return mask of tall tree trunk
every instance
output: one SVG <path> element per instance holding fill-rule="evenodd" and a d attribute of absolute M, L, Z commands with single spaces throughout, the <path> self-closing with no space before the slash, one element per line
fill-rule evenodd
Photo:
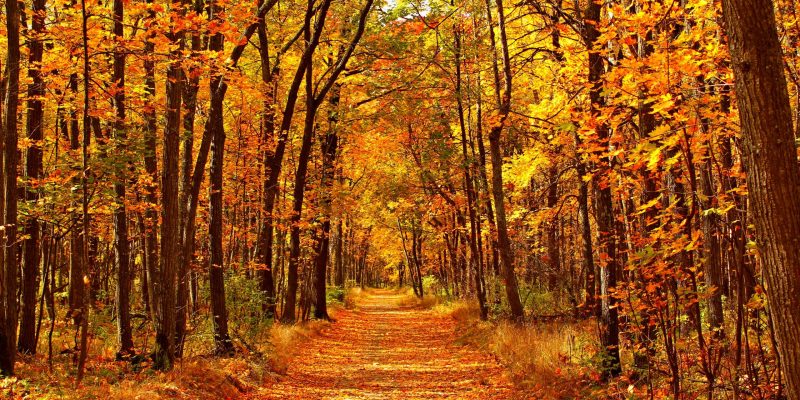
<path fill-rule="evenodd" d="M 158 271 L 159 259 L 158 255 L 157 230 L 159 226 L 159 219 L 157 211 L 158 198 L 157 191 L 157 182 L 159 182 L 157 155 L 157 137 L 156 104 L 154 103 L 156 95 L 155 68 L 155 31 L 152 33 L 148 32 L 145 44 L 144 66 L 145 74 L 144 82 L 145 88 L 145 109 L 144 113 L 145 127 L 143 143 L 144 151 L 143 157 L 145 169 L 148 179 L 148 183 L 145 188 L 145 199 L 147 204 L 143 227 L 145 232 L 144 249 L 144 271 L 146 275 L 148 296 L 150 307 L 147 311 L 154 320 L 161 297 L 157 290 Z M 155 23 L 156 14 L 152 7 L 148 7 L 147 20 L 151 23 Z M 153 0 L 147 0 L 147 5 L 152 5 Z"/>
<path fill-rule="evenodd" d="M 500 48 L 502 52 L 503 68 L 503 85 L 501 89 L 499 73 L 495 67 L 495 90 L 498 101 L 498 120 L 493 123 L 489 134 L 490 150 L 490 155 L 492 166 L 492 190 L 494 201 L 498 243 L 498 248 L 507 298 L 509 305 L 512 319 L 520 321 L 524 319 L 524 309 L 519 296 L 517 280 L 514 270 L 514 265 L 507 225 L 504 200 L 504 191 L 502 173 L 502 166 L 503 160 L 500 141 L 503 128 L 510 112 L 511 104 L 512 77 L 508 44 L 505 27 L 505 18 L 502 0 L 496 0 L 498 16 L 498 25 L 500 33 Z M 494 59 L 498 56 L 492 26 L 490 34 Z"/>
<path fill-rule="evenodd" d="M 182 77 L 180 60 L 184 42 L 182 32 L 175 27 L 175 21 L 171 21 L 172 25 L 170 35 L 173 50 L 169 54 L 169 64 L 167 68 L 166 91 L 166 122 L 162 154 L 161 195 L 161 255 L 157 280 L 150 283 L 159 290 L 153 290 L 158 293 L 157 311 L 155 316 L 156 340 L 154 351 L 154 368 L 169 371 L 173 366 L 175 355 L 176 302 L 176 276 L 180 258 L 181 246 L 179 200 L 179 166 L 181 123 Z M 177 10 L 183 10 L 181 4 L 173 2 Z M 183 17 L 181 11 L 175 18 Z"/>
<path fill-rule="evenodd" d="M 83 87 L 82 130 L 81 162 L 82 172 L 81 176 L 82 208 L 82 222 L 81 226 L 82 246 L 80 250 L 81 263 L 84 267 L 81 283 L 84 292 L 80 315 L 80 342 L 77 372 L 77 382 L 81 382 L 84 375 L 86 361 L 88 356 L 88 348 L 89 308 L 90 298 L 85 295 L 86 288 L 91 286 L 93 275 L 92 266 L 89 262 L 89 244 L 90 226 L 89 203 L 89 170 L 88 161 L 91 136 L 90 95 L 90 71 L 88 27 L 89 16 L 86 5 L 86 0 L 81 0 L 82 56 Z"/>
<path fill-rule="evenodd" d="M 547 248 L 548 262 L 550 269 L 548 282 L 549 290 L 558 293 L 559 289 L 558 287 L 561 275 L 561 258 L 558 235 L 559 231 L 559 224 L 558 215 L 554 215 L 547 228 Z M 547 208 L 554 211 L 559 201 L 558 190 L 558 179 L 559 179 L 557 167 L 554 164 L 550 169 L 549 174 L 550 180 L 547 192 Z"/>
<path fill-rule="evenodd" d="M 359 15 L 357 30 L 345 51 L 338 59 L 324 83 L 320 85 L 319 89 L 315 94 L 313 83 L 313 66 L 312 57 L 320 38 L 331 1 L 323 0 L 318 11 L 319 15 L 312 33 L 309 21 L 310 12 L 313 8 L 310 3 L 306 16 L 307 20 L 305 27 L 304 35 L 307 45 L 302 59 L 308 58 L 305 63 L 306 111 L 304 130 L 295 178 L 293 212 L 291 219 L 290 246 L 290 254 L 287 284 L 286 302 L 281 319 L 285 322 L 294 322 L 295 314 L 297 282 L 297 265 L 300 254 L 300 228 L 298 224 L 301 217 L 307 170 L 314 130 L 315 115 L 321 103 L 334 85 L 345 68 L 364 32 L 367 17 L 372 6 L 374 0 L 367 0 Z"/>
<path fill-rule="evenodd" d="M 0 296 L 2 319 L 0 329 L 0 375 L 13 375 L 16 352 L 17 314 L 16 289 L 17 283 L 16 237 L 17 221 L 17 195 L 16 191 L 17 171 L 16 167 L 18 128 L 17 115 L 19 99 L 19 77 L 20 57 L 19 16 L 18 3 L 14 1 L 6 1 L 6 14 L 7 53 L 4 108 L 5 122 L 3 144 L 2 181 L 0 189 L 2 196 L 0 200 L 0 216 L 5 227 L 5 235 L 3 256 L 0 260 L 2 275 L 0 279 L 1 288 Z"/>
<path fill-rule="evenodd" d="M 600 123 L 596 130 L 601 153 L 597 167 L 598 172 L 593 181 L 595 204 L 595 211 L 601 249 L 600 283 L 601 307 L 601 344 L 606 352 L 603 368 L 606 375 L 615 376 L 621 373 L 619 330 L 619 318 L 616 298 L 610 293 L 616 286 L 619 269 L 617 256 L 616 233 L 612 194 L 610 183 L 606 177 L 611 170 L 610 161 L 605 153 L 609 147 L 610 129 L 605 123 Z M 600 34 L 597 28 L 600 22 L 601 5 L 590 1 L 584 16 L 586 20 L 584 40 L 589 53 L 588 66 L 589 74 L 591 113 L 593 117 L 598 118 L 605 103 L 602 92 L 604 68 L 602 56 L 593 49 Z"/>
<path fill-rule="evenodd" d="M 42 176 L 42 167 L 43 111 L 44 83 L 40 64 L 43 56 L 43 36 L 45 32 L 46 0 L 32 0 L 32 36 L 29 40 L 29 57 L 28 76 L 31 81 L 28 88 L 27 135 L 31 143 L 26 152 L 25 176 L 32 187 Z M 22 247 L 22 284 L 21 309 L 18 350 L 22 353 L 35 354 L 37 350 L 37 345 L 35 331 L 36 309 L 35 305 L 38 286 L 37 278 L 41 256 L 40 239 L 41 225 L 35 213 L 26 219 L 24 227 L 24 239 Z M 34 205 L 39 197 L 38 190 L 29 188 L 25 192 L 26 200 Z"/>
<path fill-rule="evenodd" d="M 485 286 L 483 280 L 483 262 L 480 251 L 479 242 L 480 235 L 479 220 L 476 210 L 476 196 L 471 173 L 474 163 L 470 158 L 467 148 L 467 136 L 462 91 L 461 50 L 462 44 L 460 31 L 456 28 L 454 31 L 455 49 L 456 92 L 463 163 L 464 180 L 467 197 L 467 205 L 470 224 L 470 235 L 469 240 L 471 260 L 474 270 L 476 293 L 480 311 L 480 318 L 484 321 L 488 319 L 488 307 L 486 299 Z"/>
<path fill-rule="evenodd" d="M 770 310 L 774 318 L 779 357 L 786 383 L 787 397 L 791 400 L 800 399 L 800 327 L 800 253 L 800 173 L 797 166 L 790 102 L 785 78 L 781 46 L 777 31 L 772 0 L 723 0 L 723 12 L 729 37 L 737 98 L 744 141 L 743 149 L 750 200 L 752 205 L 760 259 L 763 265 Z"/>
<path fill-rule="evenodd" d="M 130 246 L 128 232 L 128 223 L 125 203 L 128 165 L 124 165 L 117 175 L 114 185 L 117 207 L 114 213 L 114 242 L 117 271 L 116 307 L 117 311 L 117 329 L 119 343 L 118 356 L 133 353 L 134 346 L 132 336 L 130 308 L 131 275 L 130 266 Z M 113 80 L 116 85 L 114 100 L 115 112 L 114 133 L 119 151 L 125 151 L 127 137 L 126 128 L 125 81 L 125 50 L 122 46 L 123 34 L 124 0 L 114 0 L 113 8 L 114 18 L 114 24 L 113 31 L 116 43 L 114 53 Z"/>
<path fill-rule="evenodd" d="M 343 220 L 340 216 L 337 221 L 334 237 L 334 267 L 335 275 L 334 284 L 338 287 L 345 287 L 343 251 L 344 238 L 343 235 Z M 402 273 L 400 279 L 400 286 L 402 286 Z"/>
<path fill-rule="evenodd" d="M 595 295 L 596 289 L 596 282 L 595 265 L 593 255 L 592 233 L 590 221 L 589 208 L 589 184 L 582 178 L 587 174 L 586 164 L 581 157 L 576 163 L 576 173 L 579 179 L 578 196 L 577 200 L 578 202 L 579 220 L 581 236 L 581 249 L 586 280 L 585 283 L 585 310 L 590 314 L 600 317 L 599 303 Z M 576 132 L 575 137 L 576 147 L 580 148 L 583 142 Z"/>
<path fill-rule="evenodd" d="M 189 313 L 189 304 L 191 276 L 194 272 L 190 269 L 194 258 L 194 232 L 196 209 L 196 204 L 193 210 L 191 200 L 196 199 L 199 192 L 199 185 L 196 191 L 193 184 L 193 157 L 194 131 L 200 75 L 199 67 L 192 67 L 184 75 L 183 107 L 185 111 L 183 118 L 183 138 L 180 185 L 179 190 L 180 195 L 179 206 L 181 225 L 181 244 L 180 259 L 177 276 L 178 275 L 176 329 L 176 356 L 181 357 L 186 334 L 186 326 Z M 191 47 L 192 55 L 196 57 L 202 48 L 200 34 L 196 31 L 191 34 Z M 194 0 L 193 11 L 199 15 L 202 14 L 204 4 L 203 0 Z M 203 167 L 208 156 L 198 155 L 198 159 L 203 158 Z M 209 147 L 206 143 L 205 149 L 207 154 Z M 201 151 L 204 145 L 201 140 Z"/>
<path fill-rule="evenodd" d="M 303 203 L 305 192 L 305 187 L 313 137 L 315 130 L 315 118 L 317 107 L 314 97 L 313 86 L 313 76 L 312 63 L 308 63 L 306 71 L 306 113 L 302 141 L 297 163 L 297 170 L 295 176 L 293 194 L 293 210 L 290 220 L 290 255 L 288 269 L 286 303 L 282 316 L 282 322 L 295 322 L 296 297 L 298 286 L 298 268 L 301 254 L 300 243 L 300 228 L 299 224 L 302 216 Z M 306 40 L 310 41 L 311 33 L 307 29 L 306 34 Z"/>
<path fill-rule="evenodd" d="M 266 94 L 263 106 L 262 122 L 264 151 L 263 156 L 264 176 L 263 197 L 264 207 L 257 248 L 256 261 L 264 267 L 258 272 L 259 280 L 259 287 L 265 297 L 264 307 L 268 317 L 274 317 L 276 313 L 276 297 L 273 266 L 273 251 L 274 231 L 272 211 L 274 207 L 275 195 L 273 194 L 277 188 L 268 187 L 269 182 L 268 175 L 270 171 L 270 164 L 275 156 L 274 142 L 275 138 L 275 102 L 277 94 L 277 77 L 270 67 L 269 46 L 265 20 L 262 18 L 259 22 L 258 30 L 259 46 L 259 51 L 262 67 L 262 81 L 266 87 Z M 280 60 L 276 59 L 274 68 L 277 71 Z"/>
<path fill-rule="evenodd" d="M 224 95 L 222 71 L 215 67 L 212 71 L 212 75 L 210 87 L 211 99 L 209 114 L 209 124 L 212 132 L 209 198 L 209 241 L 210 256 L 209 277 L 212 316 L 214 331 L 215 355 L 230 355 L 233 351 L 233 346 L 228 331 L 228 318 L 225 300 L 223 238 L 223 188 L 224 144 L 225 140 L 223 108 Z M 211 51 L 221 52 L 224 48 L 224 37 L 222 33 L 218 32 L 211 37 L 209 47 Z M 222 10 L 216 3 L 211 6 L 211 20 L 217 19 Z"/>
<path fill-rule="evenodd" d="M 322 191 L 321 196 L 322 223 L 321 230 L 318 236 L 315 265 L 315 278 L 314 282 L 315 296 L 315 306 L 314 317 L 318 319 L 330 319 L 327 312 L 326 279 L 327 268 L 330 257 L 330 247 L 331 207 L 334 173 L 334 165 L 336 160 L 338 148 L 338 134 L 339 108 L 341 85 L 337 83 L 333 86 L 329 101 L 328 130 L 321 142 L 322 166 L 321 181 L 318 189 Z"/>

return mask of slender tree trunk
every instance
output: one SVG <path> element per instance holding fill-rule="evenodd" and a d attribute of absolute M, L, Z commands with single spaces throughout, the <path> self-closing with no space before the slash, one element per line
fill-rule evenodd
<path fill-rule="evenodd" d="M 81 8 L 82 50 L 83 58 L 82 62 L 83 82 L 82 150 L 81 162 L 82 166 L 81 182 L 82 194 L 82 222 L 81 226 L 82 246 L 80 250 L 81 263 L 84 267 L 83 275 L 80 283 L 83 287 L 84 292 L 80 315 L 80 342 L 77 372 L 77 382 L 81 382 L 84 375 L 86 361 L 88 356 L 88 350 L 89 306 L 90 298 L 85 295 L 86 288 L 91 286 L 93 275 L 92 266 L 89 262 L 89 244 L 90 226 L 89 203 L 89 177 L 88 154 L 91 137 L 90 96 L 90 72 L 88 27 L 89 17 L 86 6 L 86 0 L 81 0 Z"/>
<path fill-rule="evenodd" d="M 374 1 L 368 0 L 360 12 L 357 29 L 344 53 L 339 57 L 330 74 L 315 94 L 313 83 L 313 64 L 311 59 L 319 41 L 331 1 L 324 0 L 320 7 L 318 17 L 312 33 L 309 20 L 312 7 L 310 3 L 306 16 L 307 20 L 304 33 L 307 45 L 302 59 L 307 59 L 305 65 L 306 111 L 304 130 L 295 178 L 293 212 L 291 219 L 290 244 L 290 255 L 287 282 L 286 304 L 281 319 L 285 322 L 294 322 L 295 314 L 297 282 L 297 269 L 300 253 L 300 228 L 298 224 L 301 217 L 306 178 L 314 130 L 315 115 L 321 103 L 337 81 L 339 76 L 344 70 L 364 32 L 367 17 Z"/>
<path fill-rule="evenodd" d="M 546 232 L 547 238 L 547 245 L 548 263 L 550 268 L 549 273 L 548 285 L 550 290 L 557 293 L 559 292 L 559 284 L 562 272 L 561 269 L 561 257 L 559 245 L 559 223 L 558 216 L 554 215 L 553 220 L 549 221 L 549 225 Z M 550 168 L 549 174 L 550 180 L 547 193 L 547 208 L 553 210 L 557 207 L 559 198 L 558 193 L 558 172 L 555 165 Z"/>
<path fill-rule="evenodd" d="M 219 355 L 230 355 L 233 351 L 233 346 L 228 331 L 228 318 L 225 300 L 223 238 L 223 188 L 224 146 L 225 140 L 223 108 L 224 95 L 222 71 L 215 68 L 212 72 L 210 89 L 211 95 L 211 103 L 209 113 L 209 124 L 212 132 L 209 198 L 209 209 L 210 219 L 209 224 L 210 254 L 209 277 L 212 316 L 214 331 L 215 353 Z M 209 47 L 210 51 L 222 51 L 224 47 L 224 37 L 222 33 L 216 33 L 211 38 Z M 215 3 L 211 9 L 213 21 L 222 10 Z"/>
<path fill-rule="evenodd" d="M 461 34 L 457 28 L 454 32 L 455 46 L 456 95 L 461 139 L 465 188 L 467 196 L 467 205 L 470 224 L 470 236 L 469 241 L 471 258 L 471 262 L 474 268 L 474 274 L 476 291 L 480 312 L 480 318 L 484 321 L 488 319 L 488 308 L 483 280 L 483 262 L 478 244 L 480 235 L 478 218 L 475 205 L 476 199 L 471 172 L 474 164 L 469 158 L 467 147 L 467 137 L 462 92 L 461 51 Z"/>
<path fill-rule="evenodd" d="M 131 274 L 130 267 L 130 246 L 128 232 L 128 221 L 125 203 L 126 199 L 126 186 L 128 166 L 126 164 L 119 172 L 115 180 L 114 189 L 117 203 L 117 207 L 114 213 L 114 242 L 117 271 L 117 287 L 116 291 L 117 325 L 119 345 L 118 356 L 129 354 L 133 353 L 134 346 L 132 336 L 130 309 Z M 114 24 L 113 31 L 116 43 L 114 53 L 113 80 L 116 85 L 114 98 L 115 114 L 114 133 L 119 151 L 125 151 L 127 137 L 126 128 L 125 81 L 125 50 L 122 46 L 123 34 L 124 0 L 114 0 L 113 8 L 114 16 Z"/>
<path fill-rule="evenodd" d="M 595 265 L 593 255 L 592 231 L 590 222 L 588 192 L 588 183 L 582 178 L 587 174 L 585 162 L 580 158 L 576 164 L 576 173 L 579 179 L 578 196 L 579 219 L 582 243 L 581 249 L 583 261 L 583 266 L 586 278 L 585 285 L 585 310 L 590 314 L 600 317 L 599 303 L 595 297 L 596 285 Z M 576 147 L 581 148 L 582 141 L 577 133 L 575 135 Z"/>
<path fill-rule="evenodd" d="M 266 87 L 266 96 L 264 100 L 262 122 L 264 153 L 263 151 L 264 179 L 263 194 L 264 208 L 260 230 L 259 242 L 257 248 L 256 261 L 264 267 L 258 272 L 259 278 L 259 287 L 265 297 L 264 307 L 268 317 L 274 317 L 276 313 L 276 297 L 273 266 L 273 251 L 274 231 L 272 211 L 274 209 L 275 193 L 276 188 L 269 187 L 268 175 L 270 171 L 270 164 L 275 156 L 275 101 L 277 93 L 277 73 L 274 74 L 270 67 L 269 46 L 265 20 L 262 18 L 259 22 L 258 30 L 259 46 L 259 51 L 262 67 L 262 81 Z M 275 70 L 279 64 L 279 60 L 276 60 Z"/>
<path fill-rule="evenodd" d="M 311 63 L 308 63 L 306 73 L 306 113 L 302 141 L 297 163 L 297 169 L 294 182 L 293 197 L 293 210 L 290 220 L 290 255 L 288 268 L 286 304 L 282 316 L 282 322 L 295 322 L 296 297 L 298 286 L 298 267 L 300 260 L 300 228 L 299 224 L 301 219 L 304 199 L 308 165 L 310 157 L 313 136 L 315 131 L 315 117 L 317 109 L 317 104 L 314 98 Z M 310 41 L 311 33 L 307 30 L 306 41 Z"/>
<path fill-rule="evenodd" d="M 158 270 L 159 260 L 158 253 L 157 232 L 159 225 L 159 219 L 156 207 L 158 203 L 157 183 L 159 179 L 156 147 L 157 143 L 156 106 L 154 102 L 156 95 L 155 68 L 155 32 L 148 34 L 145 44 L 144 68 L 145 72 L 145 107 L 144 118 L 145 122 L 144 141 L 144 160 L 145 172 L 149 178 L 146 187 L 145 199 L 147 204 L 143 227 L 145 233 L 144 248 L 144 271 L 146 275 L 148 296 L 150 307 L 147 311 L 154 320 L 156 311 L 161 300 L 158 284 L 154 281 L 158 280 Z M 152 23 L 155 23 L 156 14 L 150 7 L 146 18 Z M 153 0 L 147 0 L 148 5 L 152 5 Z"/>
<path fill-rule="evenodd" d="M 517 280 L 514 270 L 514 265 L 506 219 L 504 199 L 504 191 L 502 173 L 502 166 L 503 160 L 500 141 L 502 132 L 511 108 L 511 99 L 512 77 L 508 44 L 505 28 L 505 18 L 502 0 L 496 0 L 498 16 L 498 25 L 500 33 L 500 48 L 502 53 L 503 67 L 503 85 L 501 89 L 499 73 L 495 67 L 495 90 L 498 101 L 498 120 L 493 123 L 489 134 L 490 150 L 490 155 L 492 166 L 492 192 L 494 199 L 498 246 L 503 278 L 512 319 L 519 321 L 524 320 L 524 309 L 519 296 Z M 492 27 L 489 31 L 492 45 L 493 57 L 497 57 L 496 44 Z"/>
<path fill-rule="evenodd" d="M 344 271 L 343 248 L 344 241 L 343 234 L 343 220 L 340 216 L 337 221 L 335 234 L 334 235 L 334 248 L 335 258 L 334 262 L 335 278 L 334 282 L 337 287 L 345 287 Z M 401 276 L 401 287 L 402 285 L 402 274 Z"/>
<path fill-rule="evenodd" d="M 179 207 L 181 226 L 181 246 L 177 277 L 178 286 L 177 291 L 176 340 L 176 356 L 181 357 L 183 353 L 183 345 L 185 340 L 187 320 L 189 316 L 189 303 L 191 276 L 193 272 L 191 268 L 194 257 L 194 219 L 191 223 L 191 235 L 187 235 L 191 208 L 190 198 L 196 197 L 199 192 L 199 188 L 195 193 L 193 185 L 193 151 L 195 122 L 200 75 L 200 67 L 193 67 L 184 73 L 183 106 L 185 113 L 183 117 L 183 142 L 181 158 L 181 171 L 179 192 L 180 196 Z M 197 56 L 202 46 L 200 35 L 196 30 L 191 36 L 191 51 L 193 56 Z M 202 14 L 204 4 L 203 0 L 194 0 L 193 11 L 199 15 Z M 190 218 L 196 218 L 193 213 Z"/>
<path fill-rule="evenodd" d="M 610 171 L 610 161 L 605 153 L 609 147 L 610 129 L 605 123 L 601 123 L 596 129 L 601 154 L 599 156 L 600 161 L 597 166 L 598 172 L 594 180 L 595 211 L 601 249 L 600 283 L 601 309 L 601 344 L 606 350 L 603 367 L 605 375 L 614 376 L 621 374 L 619 330 L 619 318 L 616 298 L 610 292 L 616 287 L 619 268 L 617 256 L 616 233 L 612 194 L 610 183 L 606 177 Z M 584 16 L 587 21 L 584 34 L 584 40 L 589 53 L 588 67 L 589 73 L 591 112 L 594 117 L 598 117 L 605 103 L 602 95 L 604 67 L 602 57 L 594 49 L 599 33 L 597 27 L 600 22 L 601 5 L 590 1 Z"/>
<path fill-rule="evenodd" d="M 317 253 L 315 267 L 315 306 L 314 317 L 318 319 L 330 319 L 327 312 L 326 283 L 326 275 L 330 252 L 330 247 L 331 207 L 334 173 L 334 164 L 336 160 L 338 148 L 338 141 L 337 126 L 339 119 L 339 108 L 341 84 L 334 84 L 329 101 L 328 131 L 321 142 L 322 170 L 320 186 L 321 194 L 322 224 L 317 243 Z"/>

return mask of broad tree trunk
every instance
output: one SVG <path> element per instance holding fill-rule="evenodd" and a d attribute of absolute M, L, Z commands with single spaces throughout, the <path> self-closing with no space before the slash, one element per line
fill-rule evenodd
<path fill-rule="evenodd" d="M 42 167 L 43 111 L 43 100 L 45 89 L 40 64 L 42 60 L 44 47 L 42 37 L 45 31 L 45 0 L 32 0 L 32 23 L 31 28 L 33 35 L 29 40 L 29 63 L 28 76 L 31 81 L 28 88 L 27 134 L 30 144 L 26 152 L 25 177 L 30 181 L 36 181 L 42 177 Z M 36 317 L 36 296 L 38 289 L 37 278 L 41 256 L 40 239 L 41 225 L 35 214 L 26 219 L 24 226 L 24 233 L 25 237 L 22 247 L 22 285 L 21 308 L 18 349 L 21 353 L 36 354 L 37 346 L 35 331 Z M 25 192 L 26 201 L 33 203 L 39 198 L 39 190 L 27 188 Z"/>
<path fill-rule="evenodd" d="M 161 220 L 161 256 L 157 281 L 151 281 L 151 285 L 158 288 L 158 303 L 154 301 L 157 311 L 155 316 L 156 340 L 154 351 L 154 368 L 170 371 L 173 366 L 175 355 L 176 301 L 176 275 L 180 258 L 181 246 L 179 200 L 179 169 L 182 87 L 180 57 L 183 47 L 183 36 L 181 31 L 172 31 L 172 49 L 167 70 L 166 97 L 166 123 L 162 153 L 161 196 L 162 201 Z M 183 8 L 178 4 L 174 4 L 178 10 Z"/>
<path fill-rule="evenodd" d="M 760 259 L 763 265 L 770 310 L 774 318 L 779 357 L 786 383 L 787 397 L 791 400 L 800 400 L 800 325 L 800 251 L 800 176 L 795 149 L 790 103 L 784 71 L 781 45 L 778 37 L 772 0 L 723 0 L 723 12 L 729 37 L 737 98 L 744 141 L 743 150 L 750 201 L 752 205 Z"/>
<path fill-rule="evenodd" d="M 4 225 L 11 228 L 5 230 L 4 250 L 0 265 L 2 291 L 0 295 L 0 315 L 0 375 L 13 375 L 16 352 L 17 314 L 16 292 L 17 282 L 16 237 L 17 197 L 16 188 L 17 174 L 16 170 L 18 126 L 17 117 L 19 98 L 19 77 L 20 57 L 19 16 L 18 3 L 14 1 L 6 1 L 7 62 L 5 66 L 7 71 L 3 112 L 5 116 L 4 136 L 2 141 L 4 145 L 0 189 L 2 196 L 0 200 L 0 216 Z"/>

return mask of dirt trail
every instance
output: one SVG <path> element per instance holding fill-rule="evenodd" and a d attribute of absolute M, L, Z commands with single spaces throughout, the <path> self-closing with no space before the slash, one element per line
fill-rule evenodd
<path fill-rule="evenodd" d="M 355 309 L 337 313 L 337 321 L 301 349 L 281 381 L 258 392 L 258 399 L 517 399 L 511 384 L 504 376 L 503 369 L 492 357 L 474 349 L 456 343 L 455 321 L 432 311 L 399 305 L 403 296 L 387 290 L 375 290 L 366 295 Z"/>

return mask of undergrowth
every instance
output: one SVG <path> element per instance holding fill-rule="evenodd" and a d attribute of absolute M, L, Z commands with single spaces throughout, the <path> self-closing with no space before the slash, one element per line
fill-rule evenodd
<path fill-rule="evenodd" d="M 111 321 L 97 314 L 93 322 L 93 333 L 84 381 L 77 387 L 70 348 L 74 339 L 62 321 L 54 332 L 54 352 L 52 369 L 47 361 L 47 353 L 34 356 L 26 356 L 18 363 L 16 376 L 0 380 L 0 399 L 113 399 L 126 400 L 175 399 L 184 400 L 204 398 L 217 399 L 230 399 L 245 398 L 258 388 L 275 381 L 288 370 L 298 347 L 318 334 L 329 322 L 313 320 L 293 325 L 259 321 L 257 330 L 251 326 L 239 326 L 242 336 L 233 335 L 237 350 L 236 356 L 229 358 L 215 357 L 197 350 L 201 346 L 210 346 L 211 336 L 203 334 L 203 322 L 199 321 L 182 359 L 178 359 L 173 370 L 165 373 L 152 370 L 146 355 L 136 362 L 115 360 L 114 340 L 102 334 L 113 329 Z M 335 305 L 328 310 L 334 318 L 339 307 Z M 252 340 L 247 345 L 242 340 Z"/>
<path fill-rule="evenodd" d="M 505 321 L 480 321 L 478 305 L 473 302 L 456 301 L 449 303 L 443 303 L 433 307 L 436 311 L 449 316 L 456 320 L 460 344 L 474 346 L 495 356 L 498 361 L 507 368 L 510 377 L 514 383 L 533 398 L 542 399 L 596 398 L 592 392 L 600 380 L 592 361 L 598 350 L 594 339 L 594 327 L 590 321 L 566 321 L 531 322 L 523 324 L 515 324 Z"/>

